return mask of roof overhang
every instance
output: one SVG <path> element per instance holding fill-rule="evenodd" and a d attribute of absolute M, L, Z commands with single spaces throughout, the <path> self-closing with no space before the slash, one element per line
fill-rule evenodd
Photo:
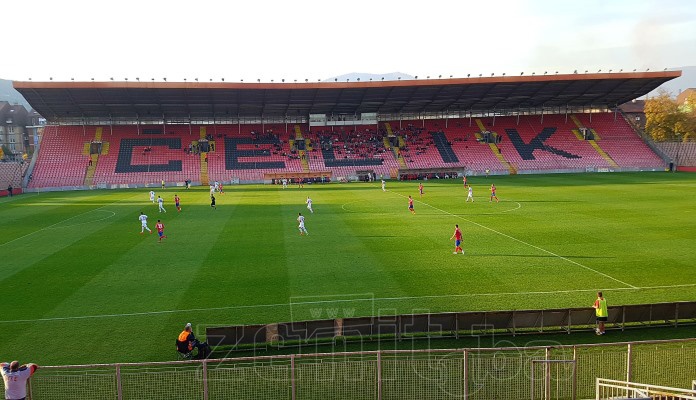
<path fill-rule="evenodd" d="M 460 111 L 483 111 L 526 108 L 577 106 L 615 106 L 645 95 L 667 81 L 681 76 L 681 71 L 663 71 L 659 72 L 643 72 L 480 77 L 469 78 L 384 81 L 283 83 L 177 82 L 50 82 L 16 81 L 13 85 L 41 115 L 50 120 L 85 117 L 90 118 L 145 118 L 149 117 L 188 118 L 298 116 L 313 114 L 347 114 L 373 112 L 384 114 Z"/>

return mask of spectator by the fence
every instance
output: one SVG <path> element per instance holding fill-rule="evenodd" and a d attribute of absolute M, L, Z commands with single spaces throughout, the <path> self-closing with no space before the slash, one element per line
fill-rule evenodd
<path fill-rule="evenodd" d="M 8 191 L 8 196 L 11 197 L 13 196 L 13 188 L 11 184 L 10 184 L 7 189 Z"/>
<path fill-rule="evenodd" d="M 13 361 L 10 363 L 4 363 L 0 364 L 0 372 L 3 378 L 5 389 L 5 394 L 4 398 L 8 400 L 24 400 L 27 395 L 27 382 L 38 368 L 38 365 L 30 363 L 25 365 L 20 366 L 18 361 Z"/>
<path fill-rule="evenodd" d="M 601 291 L 597 293 L 597 298 L 592 306 L 595 310 L 597 323 L 596 334 L 601 335 L 605 334 L 605 324 L 608 319 L 608 315 L 607 304 L 606 300 L 603 296 Z"/>
<path fill-rule="evenodd" d="M 187 323 L 183 331 L 179 335 L 177 341 L 177 350 L 183 354 L 187 354 L 194 350 L 194 348 L 198 350 L 197 358 L 202 359 L 206 358 L 210 353 L 210 348 L 207 342 L 199 342 L 195 337 L 192 331 L 192 327 L 191 323 Z"/>

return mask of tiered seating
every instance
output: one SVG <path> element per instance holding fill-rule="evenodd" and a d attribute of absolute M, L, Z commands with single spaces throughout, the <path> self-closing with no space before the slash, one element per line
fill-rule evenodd
<path fill-rule="evenodd" d="M 21 164 L 17 162 L 0 162 L 0 190 L 6 190 L 8 186 L 12 186 L 14 188 L 20 188 L 23 175 L 26 170 L 27 164 Z"/>
<path fill-rule="evenodd" d="M 531 116 L 521 117 L 518 125 L 516 117 L 500 117 L 496 118 L 494 127 L 491 126 L 493 120 L 484 120 L 485 127 L 489 130 L 503 135 L 502 142 L 498 145 L 504 158 L 517 169 L 523 171 L 564 170 L 584 170 L 588 167 L 609 167 L 608 161 L 601 156 L 587 141 L 578 139 L 572 131 L 577 128 L 570 119 L 566 122 L 564 115 L 545 115 L 542 124 L 540 116 Z M 535 144 L 543 147 L 535 149 Z"/>
<path fill-rule="evenodd" d="M 37 162 L 33 171 L 29 186 L 33 188 L 42 187 L 83 186 L 88 163 L 87 156 L 83 154 L 84 144 L 93 138 L 96 127 L 68 126 L 47 126 L 44 130 Z"/>
<path fill-rule="evenodd" d="M 288 173 L 332 170 L 334 177 L 349 177 L 361 170 L 373 170 L 377 175 L 390 176 L 395 169 L 415 169 L 452 168 L 483 172 L 565 171 L 609 167 L 656 169 L 665 165 L 650 149 L 623 119 L 614 120 L 613 113 L 593 114 L 591 123 L 588 115 L 577 115 L 578 124 L 596 131 L 600 138 L 596 143 L 583 140 L 573 132 L 578 128 L 575 121 L 562 115 L 545 115 L 542 121 L 540 116 L 504 117 L 475 120 L 462 119 L 390 122 L 391 131 L 399 137 L 403 162 L 385 143 L 386 129 L 373 126 L 336 127 L 310 130 L 306 124 L 299 125 L 299 132 L 312 143 L 307 149 L 307 163 L 303 164 L 298 153 L 291 152 L 290 143 L 296 139 L 295 124 L 216 125 L 206 126 L 172 125 L 151 127 L 131 125 L 102 128 L 103 153 L 99 158 L 91 180 L 92 184 L 136 184 L 198 180 L 227 181 L 238 177 L 241 181 L 261 181 L 266 173 Z M 97 127 L 65 126 L 47 126 L 30 187 L 65 186 L 80 186 L 85 184 L 88 167 L 87 146 L 97 132 Z M 215 142 L 215 151 L 208 152 L 208 163 L 201 162 L 201 156 L 187 151 L 190 145 L 201 138 L 202 132 Z M 497 146 L 478 141 L 482 128 L 500 135 L 502 140 Z M 687 142 L 680 159 L 696 161 L 696 148 Z"/>
<path fill-rule="evenodd" d="M 93 182 L 94 185 L 107 184 L 151 184 L 158 183 L 162 180 L 169 182 L 182 182 L 188 179 L 197 181 L 200 174 L 200 159 L 198 154 L 188 154 L 183 150 L 188 148 L 190 143 L 199 139 L 199 127 L 189 130 L 189 125 L 173 125 L 153 127 L 131 125 L 133 126 L 115 126 L 111 128 L 105 128 L 102 138 L 103 142 L 108 142 L 108 153 L 103 154 L 99 157 Z M 121 147 L 127 144 L 133 144 L 131 153 Z M 182 166 L 175 168 L 163 167 L 170 163 Z M 142 132 L 157 132 L 162 134 L 147 134 Z M 173 145 L 174 149 L 168 146 Z"/>
<path fill-rule="evenodd" d="M 254 124 L 241 126 L 233 125 L 222 125 L 217 127 L 216 152 L 209 154 L 209 176 L 211 181 L 228 181 L 234 178 L 238 178 L 242 181 L 260 181 L 264 179 L 264 175 L 268 173 L 301 172 L 302 168 L 301 162 L 297 154 L 292 154 L 289 143 L 290 139 L 294 139 L 293 125 L 277 124 Z M 228 148 L 228 144 L 235 144 L 235 150 Z M 262 153 L 254 156 L 255 152 Z"/>
<path fill-rule="evenodd" d="M 680 166 L 696 166 L 696 142 L 657 142 L 656 145 L 666 154 Z"/>
<path fill-rule="evenodd" d="M 592 119 L 590 123 L 589 115 L 576 115 L 584 126 L 595 130 L 601 139 L 598 143 L 620 167 L 629 168 L 664 168 L 664 163 L 642 140 L 635 132 L 631 126 L 620 116 L 615 120 L 613 113 L 603 113 L 599 114 L 592 114 Z"/>
<path fill-rule="evenodd" d="M 335 177 L 348 177 L 361 170 L 373 170 L 377 175 L 390 176 L 390 170 L 398 168 L 398 164 L 393 153 L 385 148 L 383 140 L 386 133 L 381 130 L 377 130 L 375 126 L 349 126 L 351 127 L 335 128 L 315 129 L 310 133 L 305 133 L 304 136 L 311 139 L 313 150 L 308 153 L 309 170 L 332 171 Z"/>

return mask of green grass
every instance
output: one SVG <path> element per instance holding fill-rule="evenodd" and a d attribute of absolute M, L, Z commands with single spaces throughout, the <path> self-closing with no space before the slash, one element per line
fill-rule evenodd
<path fill-rule="evenodd" d="M 336 184 L 284 189 L 267 186 L 229 186 L 225 195 L 218 196 L 218 210 L 209 208 L 207 188 L 164 190 L 168 213 L 159 215 L 144 190 L 70 192 L 31 194 L 0 200 L 0 290 L 3 297 L 0 324 L 6 333 L 6 344 L 0 348 L 0 359 L 18 359 L 46 364 L 172 360 L 174 339 L 186 322 L 192 322 L 202 334 L 204 326 L 264 323 L 322 318 L 332 311 L 344 316 L 423 312 L 550 308 L 590 306 L 596 289 L 602 289 L 611 305 L 687 300 L 696 299 L 696 202 L 696 175 L 659 173 L 625 174 L 537 175 L 471 179 L 477 201 L 466 205 L 461 182 L 425 181 L 425 197 L 417 197 L 417 183 L 388 182 L 386 194 L 375 184 Z M 138 213 L 142 210 L 149 214 L 151 229 L 161 215 L 169 238 L 160 245 L 154 235 L 139 235 Z M 453 255 L 450 237 L 456 222 L 464 232 L 466 256 Z M 295 219 L 300 211 L 307 216 L 308 237 L 298 235 Z M 495 181 L 501 203 L 487 203 L 487 188 Z M 416 198 L 416 216 L 407 212 L 405 198 L 409 193 Z M 308 215 L 303 202 L 308 194 L 314 199 L 315 214 Z M 175 192 L 182 198 L 183 212 L 178 214 L 171 203 Z"/>

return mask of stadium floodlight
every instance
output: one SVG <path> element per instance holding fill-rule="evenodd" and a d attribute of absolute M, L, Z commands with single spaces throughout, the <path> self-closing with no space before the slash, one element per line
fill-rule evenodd
<path fill-rule="evenodd" d="M 633 72 L 636 72 L 636 69 L 633 69 Z"/>
<path fill-rule="evenodd" d="M 588 72 L 588 70 L 585 70 L 585 74 L 589 73 Z"/>
<path fill-rule="evenodd" d="M 357 78 L 358 83 L 360 80 L 360 78 Z"/>
<path fill-rule="evenodd" d="M 449 78 L 453 78 L 453 75 L 450 75 Z"/>
<path fill-rule="evenodd" d="M 139 77 L 136 77 L 136 80 L 139 82 L 140 81 Z"/>
<path fill-rule="evenodd" d="M 224 82 L 224 78 L 221 78 L 221 81 Z"/>
<path fill-rule="evenodd" d="M 401 76 L 400 76 L 396 79 L 401 80 Z"/>
<path fill-rule="evenodd" d="M 33 79 L 30 77 L 27 79 L 30 81 Z"/>
<path fill-rule="evenodd" d="M 194 78 L 195 81 L 198 82 L 198 78 Z"/>
<path fill-rule="evenodd" d="M 125 81 L 129 81 L 128 80 L 127 76 L 126 78 L 124 78 Z"/>
<path fill-rule="evenodd" d="M 294 79 L 294 83 L 297 83 L 297 79 Z"/>
<path fill-rule="evenodd" d="M 505 76 L 506 74 L 507 73 L 502 73 L 502 76 Z"/>
<path fill-rule="evenodd" d="M 648 68 L 647 67 L 646 72 L 650 70 L 650 68 Z"/>
<path fill-rule="evenodd" d="M 91 77 L 91 81 L 94 81 L 96 79 L 92 78 Z"/>
<path fill-rule="evenodd" d="M 533 75 L 535 75 L 535 72 L 530 73 Z"/>
<path fill-rule="evenodd" d="M 494 75 L 494 73 L 491 73 L 491 77 L 495 76 Z"/>
<path fill-rule="evenodd" d="M 470 76 L 469 72 L 467 75 L 467 78 L 471 77 Z"/>
<path fill-rule="evenodd" d="M 482 74 L 480 72 L 479 77 L 482 77 Z"/>
<path fill-rule="evenodd" d="M 261 79 L 259 78 L 257 78 L 257 83 L 260 83 L 261 81 Z"/>
<path fill-rule="evenodd" d="M 381 79 L 383 82 L 385 78 L 383 77 L 381 77 Z"/>
<path fill-rule="evenodd" d="M 305 82 L 308 82 L 308 79 L 306 77 Z"/>
<path fill-rule="evenodd" d="M 622 72 L 623 70 L 624 69 L 620 69 L 619 72 Z"/>
<path fill-rule="evenodd" d="M 575 74 L 579 73 L 577 71 L 577 68 L 576 71 L 575 69 L 573 73 Z"/>
<path fill-rule="evenodd" d="M 187 80 L 187 78 L 183 78 L 184 82 L 188 81 Z"/>
<path fill-rule="evenodd" d="M 520 76 L 523 76 L 524 74 L 523 70 L 520 74 Z"/>
<path fill-rule="evenodd" d="M 211 82 L 214 80 L 211 78 L 208 80 Z"/>
<path fill-rule="evenodd" d="M 415 76 L 415 79 L 418 79 L 418 76 Z"/>
<path fill-rule="evenodd" d="M 430 76 L 427 76 L 426 79 L 430 79 Z"/>
<path fill-rule="evenodd" d="M 110 77 L 110 80 L 112 81 L 115 79 L 112 77 Z M 71 79 L 72 79 L 72 78 L 71 77 Z M 166 80 L 166 79 L 165 78 L 165 80 Z"/>
<path fill-rule="evenodd" d="M 369 81 L 372 81 L 372 78 L 369 78 Z"/>
<path fill-rule="evenodd" d="M 240 79 L 240 82 L 244 82 L 244 80 L 242 79 Z"/>
<path fill-rule="evenodd" d="M 49 80 L 52 81 L 53 79 L 53 77 L 49 77 Z"/>
<path fill-rule="evenodd" d="M 271 79 L 270 82 L 273 83 L 274 81 L 274 79 Z"/>
<path fill-rule="evenodd" d="M 555 71 L 555 74 L 558 74 L 558 71 Z"/>
<path fill-rule="evenodd" d="M 548 72 L 549 71 L 544 71 L 544 75 L 546 75 Z"/>
<path fill-rule="evenodd" d="M 611 69 L 609 69 L 608 72 L 610 73 L 614 70 Z"/>
<path fill-rule="evenodd" d="M 442 77 L 442 75 L 440 75 L 439 74 L 438 79 L 441 79 Z"/>
<path fill-rule="evenodd" d="M 599 69 L 598 72 L 599 73 L 603 70 Z"/>
<path fill-rule="evenodd" d="M 155 78 L 151 78 L 151 81 L 154 82 L 155 80 Z"/>
<path fill-rule="evenodd" d="M 337 82 L 337 78 L 335 78 L 335 82 Z"/>
<path fill-rule="evenodd" d="M 71 81 L 74 81 L 74 78 L 71 78 Z"/>

